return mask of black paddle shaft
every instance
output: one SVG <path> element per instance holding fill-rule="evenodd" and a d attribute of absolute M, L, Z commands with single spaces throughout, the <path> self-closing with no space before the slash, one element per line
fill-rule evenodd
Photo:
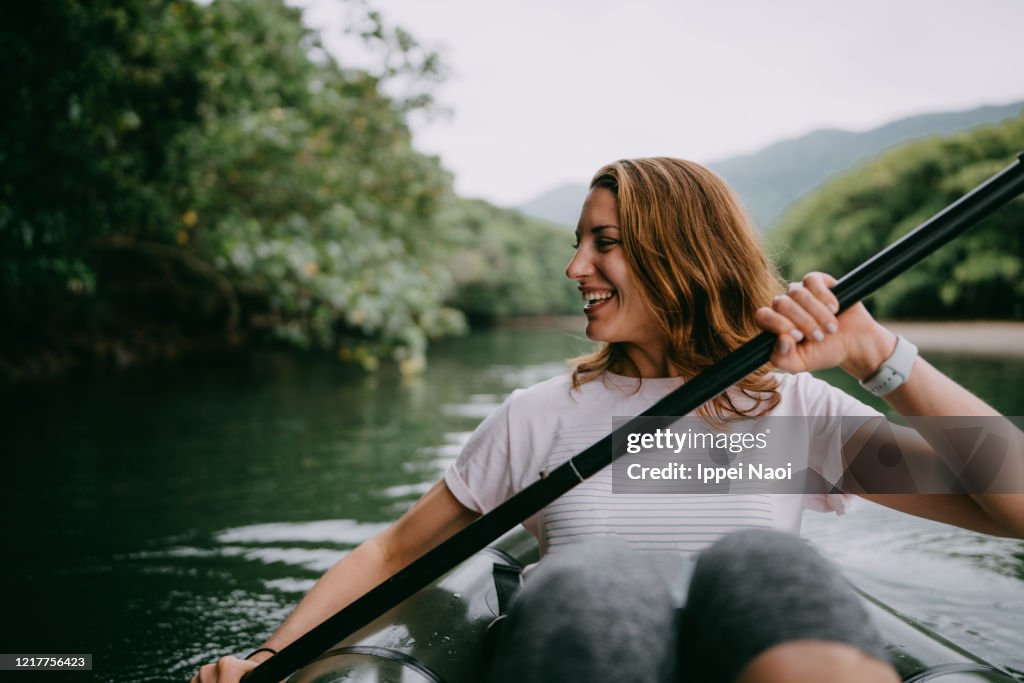
<path fill-rule="evenodd" d="M 297 670 L 349 635 L 426 586 L 547 505 L 622 455 L 613 448 L 613 441 L 624 446 L 626 434 L 636 430 L 639 418 L 687 415 L 769 361 L 776 335 L 764 331 L 664 398 L 640 416 L 595 443 L 445 541 L 314 628 L 257 667 L 245 677 L 247 683 L 274 683 Z M 842 310 L 852 306 L 1024 191 L 1024 152 L 1017 161 L 843 277 L 832 287 Z"/>

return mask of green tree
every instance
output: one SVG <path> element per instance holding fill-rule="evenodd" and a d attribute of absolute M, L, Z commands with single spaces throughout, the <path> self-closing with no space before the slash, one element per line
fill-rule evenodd
<path fill-rule="evenodd" d="M 953 136 L 932 138 L 901 146 L 863 164 L 831 182 L 794 206 L 770 235 L 770 244 L 781 260 L 787 277 L 794 279 L 811 270 L 823 270 L 840 276 L 906 233 L 1010 163 L 1020 151 L 1024 133 L 1024 116 L 1010 121 Z M 888 317 L 940 318 L 1003 318 L 1024 316 L 1024 236 L 1020 228 L 1024 223 L 1024 202 L 1019 197 L 954 242 L 946 246 L 877 293 L 870 301 L 880 315 Z"/>
<path fill-rule="evenodd" d="M 373 369 L 382 358 L 393 358 L 408 368 L 420 367 L 429 338 L 465 328 L 461 308 L 478 317 L 567 311 L 569 299 L 560 275 L 565 257 L 561 231 L 506 211 L 456 198 L 439 159 L 415 151 L 406 118 L 414 111 L 433 109 L 432 87 L 444 72 L 436 55 L 360 2 L 343 2 L 352 34 L 377 57 L 374 66 L 350 69 L 323 50 L 317 35 L 302 25 L 301 12 L 277 0 L 216 0 L 209 4 L 160 0 L 83 3 L 65 1 L 0 6 L 0 56 L 25 68 L 4 70 L 0 138 L 0 314 L 7 324 L 0 338 L 0 368 L 12 369 L 33 347 L 119 358 L 169 352 L 208 340 L 276 338 L 304 348 L 320 348 Z"/>
<path fill-rule="evenodd" d="M 93 238 L 128 229 L 139 234 L 157 230 L 170 219 L 169 205 L 155 188 L 166 162 L 166 142 L 196 122 L 202 86 L 191 66 L 198 47 L 183 39 L 185 22 L 199 15 L 201 8 L 186 2 L 171 13 L 165 3 L 143 1 L 98 2 L 3 3 L 0 7 L 0 54 L 8 66 L 0 77 L 0 303 L 7 324 L 30 343 L 46 328 L 39 313 L 57 310 L 68 296 L 90 293 L 96 280 L 89 250 Z"/>
<path fill-rule="evenodd" d="M 319 47 L 317 36 L 302 26 L 300 12 L 278 1 L 193 3 L 138 0 L 87 4 L 65 2 L 3 6 L 0 54 L 25 68 L 5 71 L 0 167 L 0 276 L 3 310 L 16 346 L 52 343 L 77 322 L 93 334 L 124 335 L 155 321 L 189 335 L 202 329 L 202 318 L 224 318 L 230 332 L 269 330 L 296 343 L 334 349 L 371 367 L 384 353 L 403 358 L 421 357 L 428 336 L 460 329 L 461 316 L 440 304 L 451 289 L 450 277 L 434 263 L 436 203 L 450 192 L 450 181 L 436 159 L 413 151 L 405 115 L 430 103 L 429 86 L 440 70 L 435 54 L 422 50 L 406 32 L 386 27 L 379 15 L 353 4 L 357 33 L 385 56 L 378 72 L 342 68 Z M 389 78 L 414 84 L 410 95 L 399 100 L 382 93 Z"/>
<path fill-rule="evenodd" d="M 424 95 L 398 102 L 381 92 L 385 77 L 429 78 L 437 69 L 434 56 L 385 68 L 383 74 L 344 69 L 320 50 L 316 37 L 301 25 L 300 13 L 277 2 L 215 2 L 194 31 L 194 40 L 207 46 L 199 76 L 205 90 L 200 123 L 175 140 L 172 153 L 177 214 L 183 218 L 176 237 L 215 264 L 239 291 L 252 326 L 270 326 L 278 336 L 304 346 L 315 345 L 372 367 L 380 356 L 391 354 L 402 360 L 421 360 L 429 336 L 457 331 L 463 323 L 457 312 L 440 305 L 452 286 L 447 273 L 433 265 L 440 236 L 434 219 L 440 199 L 450 194 L 450 180 L 436 159 L 414 151 L 405 118 L 410 109 L 430 103 Z M 377 15 L 370 12 L 365 37 L 409 53 L 416 45 L 404 32 L 390 40 Z"/>
<path fill-rule="evenodd" d="M 572 253 L 572 234 L 565 228 L 545 223 L 511 210 L 499 209 L 482 201 L 452 198 L 443 209 L 440 217 L 450 249 L 444 260 L 455 281 L 456 288 L 451 304 L 475 320 L 488 321 L 508 316 L 563 314 L 578 312 L 581 306 L 578 293 L 563 273 Z"/>

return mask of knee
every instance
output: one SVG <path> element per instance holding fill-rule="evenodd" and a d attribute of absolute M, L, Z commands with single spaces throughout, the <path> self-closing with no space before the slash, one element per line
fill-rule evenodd
<path fill-rule="evenodd" d="M 743 532 L 725 537 L 702 554 L 698 561 L 691 584 L 681 632 L 684 638 L 700 644 L 709 670 L 730 672 L 732 677 L 722 676 L 722 680 L 732 680 L 741 666 L 780 647 L 814 641 L 818 645 L 811 649 L 822 666 L 851 661 L 839 655 L 852 653 L 876 661 L 884 660 L 886 656 L 880 640 L 856 594 L 831 563 L 798 538 L 777 532 L 760 530 Z M 783 649 L 767 661 L 789 666 L 794 660 L 784 656 L 789 650 Z M 813 678 L 786 677 L 768 678 L 762 673 L 762 677 L 746 679 L 761 681 L 790 680 L 817 680 Z"/>
<path fill-rule="evenodd" d="M 706 581 L 723 582 L 739 580 L 750 580 L 752 570 L 761 578 L 768 581 L 785 580 L 787 574 L 805 575 L 808 571 L 828 571 L 829 563 L 812 548 L 795 535 L 769 529 L 751 529 L 732 533 L 722 538 L 700 554 L 695 570 L 694 581 Z"/>
<path fill-rule="evenodd" d="M 638 573 L 636 555 L 627 542 L 616 538 L 601 538 L 577 544 L 570 548 L 544 558 L 530 574 L 526 584 L 530 592 L 542 593 L 546 595 L 602 595 L 612 593 L 635 581 Z"/>
<path fill-rule="evenodd" d="M 496 650 L 492 668 L 492 681 L 498 681 L 633 680 L 642 681 L 659 680 L 674 667 L 674 649 L 665 634 L 675 629 L 676 614 L 668 585 L 651 578 L 646 559 L 633 552 L 626 542 L 601 539 L 546 557 L 527 579 L 523 590 L 514 601 Z"/>
<path fill-rule="evenodd" d="M 570 623 L 601 623 L 611 619 L 613 623 L 628 615 L 630 621 L 661 627 L 669 626 L 662 614 L 674 615 L 671 587 L 662 577 L 651 571 L 646 558 L 632 549 L 626 541 L 610 538 L 586 542 L 545 558 L 531 573 L 509 614 L 513 621 L 528 620 L 545 628 L 560 630 Z"/>
<path fill-rule="evenodd" d="M 782 556 L 791 558 L 795 555 L 815 555 L 814 551 L 796 535 L 771 529 L 749 529 L 728 534 L 720 539 L 706 550 L 701 556 L 723 561 L 742 559 L 748 561 L 753 558 L 767 558 Z"/>

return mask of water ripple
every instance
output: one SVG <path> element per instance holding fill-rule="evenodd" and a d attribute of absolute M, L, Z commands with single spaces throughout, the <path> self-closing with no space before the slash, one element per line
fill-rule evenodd
<path fill-rule="evenodd" d="M 255 543 L 288 542 L 350 544 L 357 545 L 388 527 L 389 523 L 368 523 L 345 519 L 303 522 L 257 524 L 227 529 L 214 534 L 219 543 Z"/>

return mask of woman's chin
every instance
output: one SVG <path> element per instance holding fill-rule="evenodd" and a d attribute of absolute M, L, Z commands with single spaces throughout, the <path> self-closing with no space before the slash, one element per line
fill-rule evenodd
<path fill-rule="evenodd" d="M 607 337 L 602 331 L 600 324 L 593 320 L 588 320 L 585 332 L 588 339 L 595 342 L 604 342 L 608 341 Z"/>

